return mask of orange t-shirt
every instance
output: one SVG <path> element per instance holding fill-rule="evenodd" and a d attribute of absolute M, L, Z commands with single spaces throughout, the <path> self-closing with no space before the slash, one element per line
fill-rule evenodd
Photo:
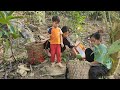
<path fill-rule="evenodd" d="M 50 44 L 61 44 L 61 34 L 63 34 L 60 28 L 56 28 L 52 27 L 50 33 L 49 32 L 50 36 Z"/>

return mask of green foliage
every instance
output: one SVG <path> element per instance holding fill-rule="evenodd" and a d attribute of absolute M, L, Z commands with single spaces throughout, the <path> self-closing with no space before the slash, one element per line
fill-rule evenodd
<path fill-rule="evenodd" d="M 110 15 L 110 17 L 112 21 L 112 23 L 115 22 L 119 22 L 120 20 L 120 13 L 116 11 L 108 11 L 108 12 Z"/>
<path fill-rule="evenodd" d="M 69 18 L 68 19 L 67 27 L 68 25 L 72 30 L 74 32 L 79 33 L 83 28 L 82 29 L 82 24 L 85 23 L 86 16 L 81 13 L 83 12 L 79 11 L 47 11 L 46 13 L 50 15 L 57 15 L 61 17 L 61 16 Z"/>
<path fill-rule="evenodd" d="M 2 36 L 2 32 L 0 30 L 0 39 Z"/>
<path fill-rule="evenodd" d="M 78 55 L 77 53 L 76 58 L 81 60 L 82 58 L 82 57 L 79 53 Z"/>
<path fill-rule="evenodd" d="M 93 20 L 102 20 L 102 12 L 104 11 L 81 11 L 81 14 L 86 16 L 88 19 Z"/>
<path fill-rule="evenodd" d="M 13 11 L 3 11 L 6 12 L 7 15 L 9 16 L 13 14 L 15 12 Z"/>
<path fill-rule="evenodd" d="M 62 54 L 62 59 L 64 62 L 68 62 L 67 61 L 69 57 L 68 57 L 70 53 L 69 51 L 65 50 Z"/>
<path fill-rule="evenodd" d="M 109 33 L 110 36 L 110 43 L 112 44 L 116 40 L 114 38 L 115 35 L 117 34 L 118 31 L 119 31 L 119 29 L 117 29 L 119 25 L 119 22 L 120 22 L 120 13 L 116 11 L 104 11 L 104 12 L 102 12 L 102 15 L 103 15 L 103 20 L 106 25 L 108 31 L 109 30 L 108 34 Z M 117 25 L 115 25 L 117 23 Z M 116 30 L 117 29 L 117 30 Z"/>
<path fill-rule="evenodd" d="M 67 59 L 63 57 L 62 60 L 65 62 L 67 62 Z"/>
<path fill-rule="evenodd" d="M 33 23 L 31 24 L 35 25 L 42 25 L 40 24 L 45 22 L 45 11 L 25 11 L 23 12 L 24 16 L 24 18 L 25 16 L 27 20 L 27 24 Z"/>
<path fill-rule="evenodd" d="M 13 16 L 10 14 L 3 11 L 0 11 L 0 23 L 2 24 L 6 24 L 11 25 L 11 22 L 9 22 L 13 19 L 22 18 L 22 16 Z"/>
<path fill-rule="evenodd" d="M 84 22 L 86 17 L 81 15 L 79 11 L 72 11 L 71 13 L 70 20 L 71 24 L 72 22 L 72 26 L 73 30 L 77 30 L 78 29 L 82 30 L 82 28 L 81 24 L 84 23 L 86 22 Z"/>
<path fill-rule="evenodd" d="M 19 18 L 22 18 L 22 16 L 12 16 L 13 11 L 12 11 L 8 13 L 9 12 L 0 11 L 0 22 L 2 25 L 6 25 L 7 26 L 7 30 L 3 29 L 3 27 L 0 27 L 0 28 L 2 32 L 1 33 L 6 35 L 8 37 L 12 35 L 13 35 L 13 39 L 16 33 L 17 35 L 17 29 L 16 31 L 13 25 L 12 26 L 11 20 Z M 15 38 L 16 38 L 16 37 L 15 36 Z"/>
<path fill-rule="evenodd" d="M 109 56 L 110 55 L 119 51 L 120 51 L 120 39 L 114 42 L 113 43 L 109 48 L 108 51 Z"/>
<path fill-rule="evenodd" d="M 11 22 L 11 21 L 15 19 L 22 18 L 22 16 L 13 16 L 12 13 L 13 15 L 13 11 L 0 11 L 0 26 L 1 24 L 0 29 L 0 37 L 4 40 L 3 43 L 4 46 L 6 47 L 4 48 L 6 52 L 10 46 L 12 47 L 11 44 L 12 46 L 11 41 L 13 39 L 15 39 L 19 37 L 20 36 L 17 29 L 15 29 Z M 6 26 L 6 28 L 3 27 Z M 12 48 L 11 49 L 12 51 Z"/>

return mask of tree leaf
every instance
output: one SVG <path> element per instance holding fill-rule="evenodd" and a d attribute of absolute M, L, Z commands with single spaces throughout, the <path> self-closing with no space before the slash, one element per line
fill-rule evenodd
<path fill-rule="evenodd" d="M 1 30 L 0 32 L 0 38 L 1 38 L 3 33 L 2 32 Z"/>
<path fill-rule="evenodd" d="M 5 36 L 6 35 L 8 37 L 9 37 L 9 33 L 5 30 L 2 30 Z"/>
<path fill-rule="evenodd" d="M 10 20 L 14 19 L 23 18 L 23 16 L 15 16 L 9 15 L 11 16 L 6 17 L 6 20 Z"/>
<path fill-rule="evenodd" d="M 114 53 L 120 51 L 120 39 L 114 42 L 113 43 L 110 47 L 109 46 L 108 53 L 109 55 Z"/>
<path fill-rule="evenodd" d="M 0 18 L 0 23 L 3 24 L 8 24 L 9 23 L 6 19 L 2 18 Z"/>
<path fill-rule="evenodd" d="M 1 28 L 0 29 L 2 33 L 3 38 L 5 34 L 5 38 L 6 36 L 9 37 L 9 34 L 5 29 Z"/>
<path fill-rule="evenodd" d="M 62 59 L 65 63 L 67 61 L 66 58 L 62 58 Z"/>
<path fill-rule="evenodd" d="M 12 15 L 14 12 L 15 11 L 6 11 L 8 16 Z"/>
<path fill-rule="evenodd" d="M 2 11 L 0 11 L 0 15 L 2 19 L 3 17 L 5 20 L 5 13 Z"/>
<path fill-rule="evenodd" d="M 20 35 L 16 33 L 13 33 L 12 35 L 14 39 L 18 38 Z"/>
<path fill-rule="evenodd" d="M 8 25 L 8 27 L 10 31 L 10 33 L 15 33 L 15 30 L 13 26 L 12 25 Z"/>

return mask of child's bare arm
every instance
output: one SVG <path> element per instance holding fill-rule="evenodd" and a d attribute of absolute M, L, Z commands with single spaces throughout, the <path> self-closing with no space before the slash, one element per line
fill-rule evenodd
<path fill-rule="evenodd" d="M 61 42 L 61 46 L 64 47 L 63 40 L 62 33 L 60 36 Z"/>
<path fill-rule="evenodd" d="M 52 34 L 48 34 L 49 40 L 51 36 L 51 35 Z"/>
<path fill-rule="evenodd" d="M 60 28 L 60 38 L 61 46 L 64 47 L 63 40 L 63 35 L 62 37 L 63 33 Z"/>
<path fill-rule="evenodd" d="M 74 46 L 72 49 L 72 50 L 75 55 L 79 54 L 78 53 L 75 48 Z"/>

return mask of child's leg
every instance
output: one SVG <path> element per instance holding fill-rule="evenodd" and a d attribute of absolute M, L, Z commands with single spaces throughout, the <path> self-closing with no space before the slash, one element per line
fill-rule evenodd
<path fill-rule="evenodd" d="M 50 46 L 51 58 L 51 62 L 53 63 L 55 59 L 56 47 L 56 45 L 52 44 Z"/>
<path fill-rule="evenodd" d="M 56 47 L 56 52 L 57 62 L 60 63 L 61 61 L 61 48 L 60 44 L 57 44 Z"/>
<path fill-rule="evenodd" d="M 47 50 L 47 54 L 50 58 L 51 56 L 50 50 L 48 50 L 47 48 L 46 52 Z"/>
<path fill-rule="evenodd" d="M 57 47 L 56 52 L 57 60 L 58 64 L 60 67 L 64 67 L 61 63 L 61 46 L 59 44 L 55 47 Z"/>

